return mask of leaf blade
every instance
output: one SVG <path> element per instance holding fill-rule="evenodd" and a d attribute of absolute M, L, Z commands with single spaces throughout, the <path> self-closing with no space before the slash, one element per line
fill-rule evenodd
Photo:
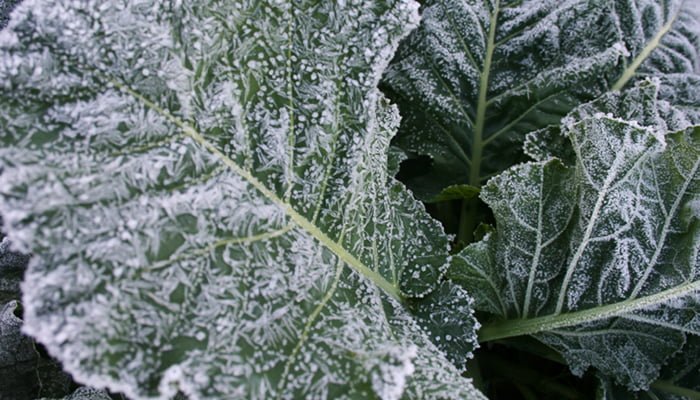
<path fill-rule="evenodd" d="M 663 78 L 665 98 L 677 104 L 687 103 L 694 95 L 688 90 L 697 70 L 697 13 L 690 2 L 674 1 L 595 2 L 584 0 L 562 2 L 512 1 L 495 2 L 436 0 L 425 3 L 423 23 L 401 46 L 385 77 L 387 92 L 399 105 L 405 118 L 396 141 L 397 145 L 408 152 L 429 156 L 433 160 L 430 169 L 406 181 L 417 188 L 423 199 L 429 199 L 446 186 L 458 184 L 482 185 L 487 179 L 519 161 L 524 161 L 520 148 L 527 133 L 555 125 L 575 107 L 612 90 L 622 89 L 627 83 L 651 76 Z M 426 181 L 433 186 L 424 194 Z"/>
<path fill-rule="evenodd" d="M 429 294 L 447 266 L 447 241 L 440 228 L 402 186 L 387 175 L 387 150 L 399 117 L 375 89 L 380 74 L 397 42 L 416 21 L 416 5 L 408 0 L 372 1 L 349 5 L 342 2 L 186 2 L 70 3 L 37 0 L 23 3 L 0 41 L 3 109 L 0 117 L 9 134 L 3 136 L 0 207 L 16 244 L 36 254 L 25 280 L 26 331 L 39 338 L 79 380 L 121 391 L 134 398 L 166 398 L 180 391 L 193 398 L 265 398 L 381 396 L 388 399 L 432 393 L 445 397 L 482 397 L 437 348 L 397 298 Z"/>
<path fill-rule="evenodd" d="M 451 276 L 477 297 L 490 297 L 476 306 L 506 320 L 487 324 L 480 332 L 481 341 L 527 334 L 532 335 L 563 354 L 573 371 L 580 375 L 591 365 L 633 390 L 645 389 L 657 377 L 662 366 L 685 343 L 685 334 L 698 335 L 697 302 L 700 284 L 697 279 L 697 216 L 693 208 L 698 192 L 698 128 L 688 120 L 668 117 L 667 104 L 657 99 L 657 84 L 645 83 L 624 94 L 610 94 L 573 112 L 561 128 L 571 140 L 576 154 L 575 164 L 567 167 L 556 158 L 514 167 L 491 181 L 483 190 L 483 198 L 495 211 L 498 230 L 481 243 L 470 246 L 458 258 Z M 483 283 L 484 278 L 492 283 L 488 289 Z M 543 209 L 551 214 L 543 218 Z"/>

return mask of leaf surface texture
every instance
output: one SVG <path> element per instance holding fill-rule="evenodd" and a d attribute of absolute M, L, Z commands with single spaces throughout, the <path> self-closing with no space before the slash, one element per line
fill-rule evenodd
<path fill-rule="evenodd" d="M 697 105 L 698 53 L 700 46 L 700 21 L 694 0 L 671 0 L 433 0 L 425 2 L 420 27 L 403 42 L 384 78 L 389 96 L 398 103 L 404 118 L 395 144 L 408 153 L 429 156 L 433 162 L 428 168 L 404 179 L 421 198 L 429 199 L 451 184 L 468 184 L 478 187 L 491 177 L 523 159 L 520 148 L 527 133 L 551 125 L 558 126 L 560 119 L 577 106 L 614 89 L 620 89 L 645 76 L 664 77 L 663 96 L 677 104 Z"/>
<path fill-rule="evenodd" d="M 142 398 L 165 399 L 180 391 L 192 398 L 481 398 L 429 338 L 430 323 L 411 316 L 399 299 L 430 294 L 448 265 L 447 240 L 442 230 L 402 186 L 387 174 L 387 148 L 398 124 L 398 115 L 375 87 L 398 42 L 417 21 L 417 4 L 407 0 L 355 1 L 192 1 L 58 2 L 40 0 L 22 2 L 0 40 L 0 123 L 4 128 L 0 158 L 0 208 L 15 246 L 34 255 L 23 285 L 27 332 L 43 343 L 77 380 Z M 467 328 L 461 342 L 473 347 L 475 334 Z M 465 303 L 471 301 L 461 289 L 454 288 Z"/>
<path fill-rule="evenodd" d="M 568 167 L 557 158 L 516 166 L 490 181 L 482 190 L 482 198 L 494 210 L 497 229 L 483 240 L 468 247 L 455 259 L 451 277 L 464 285 L 475 298 L 477 307 L 507 321 L 487 323 L 480 334 L 484 340 L 529 333 L 563 354 L 575 374 L 581 375 L 590 365 L 632 390 L 646 389 L 658 376 L 662 365 L 684 345 L 687 335 L 700 335 L 700 290 L 698 208 L 700 185 L 700 129 L 681 112 L 658 99 L 658 84 L 646 82 L 625 93 L 612 93 L 577 109 L 565 119 L 562 129 L 573 145 L 575 164 Z"/>

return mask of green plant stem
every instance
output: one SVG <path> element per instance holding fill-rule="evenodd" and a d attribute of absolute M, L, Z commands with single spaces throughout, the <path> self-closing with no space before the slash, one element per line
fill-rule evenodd
<path fill-rule="evenodd" d="M 463 200 L 460 212 L 460 221 L 458 235 L 457 239 L 459 243 L 468 244 L 472 242 L 474 237 L 474 232 L 478 223 L 477 219 L 479 203 L 479 197 L 474 197 L 474 198 Z"/>
<path fill-rule="evenodd" d="M 495 47 L 495 38 L 500 2 L 497 0 L 492 13 L 490 17 L 488 37 L 485 52 L 485 56 L 480 76 L 479 89 L 479 94 L 474 127 L 472 145 L 471 164 L 469 180 L 470 185 L 476 187 L 480 187 L 480 166 L 482 159 L 485 123 L 488 104 L 487 99 L 491 66 Z"/>
<path fill-rule="evenodd" d="M 668 393 L 684 397 L 689 399 L 696 400 L 700 400 L 700 392 L 691 389 L 680 387 L 676 385 L 671 382 L 663 380 L 658 380 L 651 384 L 651 388 L 659 390 Z"/>
<path fill-rule="evenodd" d="M 545 331 L 549 331 L 619 316 L 652 306 L 684 297 L 700 289 L 700 281 L 694 281 L 650 295 L 584 310 L 525 319 L 506 320 L 484 325 L 479 332 L 479 342 L 481 343 L 493 340 L 525 335 L 530 335 Z"/>
<path fill-rule="evenodd" d="M 497 0 L 495 4 L 494 9 L 490 17 L 488 37 L 485 52 L 485 56 L 480 76 L 479 89 L 479 94 L 473 133 L 471 157 L 471 164 L 469 178 L 469 185 L 478 188 L 481 186 L 481 165 L 483 153 L 484 141 L 484 133 L 488 103 L 487 99 L 490 73 L 495 47 L 495 38 L 500 4 L 500 0 Z M 479 201 L 478 198 L 462 201 L 462 208 L 460 216 L 460 224 L 458 236 L 458 241 L 467 244 L 473 241 L 473 233 L 478 223 L 476 219 Z"/>

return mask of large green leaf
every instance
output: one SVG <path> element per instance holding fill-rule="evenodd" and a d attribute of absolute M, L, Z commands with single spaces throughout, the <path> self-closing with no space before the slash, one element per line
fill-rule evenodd
<path fill-rule="evenodd" d="M 431 157 L 432 164 L 418 173 L 403 177 L 407 183 L 421 198 L 428 199 L 448 185 L 466 183 L 478 187 L 488 178 L 521 160 L 521 145 L 526 133 L 554 124 L 575 107 L 612 89 L 620 89 L 630 82 L 647 75 L 664 76 L 664 96 L 679 103 L 698 98 L 697 89 L 698 53 L 700 46 L 700 22 L 694 0 L 430 0 L 425 2 L 422 23 L 402 44 L 385 77 L 389 95 L 397 101 L 404 118 L 396 144 L 408 152 Z"/>
<path fill-rule="evenodd" d="M 589 365 L 633 390 L 645 389 L 657 376 L 663 363 L 684 345 L 686 334 L 700 335 L 700 225 L 698 218 L 700 191 L 700 127 L 692 126 L 666 104 L 655 99 L 656 84 L 646 83 L 625 94 L 611 94 L 580 108 L 565 120 L 564 132 L 572 142 L 577 161 L 571 168 L 554 159 L 515 166 L 492 180 L 482 190 L 482 198 L 494 211 L 498 229 L 482 241 L 466 248 L 455 260 L 452 276 L 473 294 L 478 308 L 496 315 L 496 320 L 485 324 L 480 333 L 483 340 L 530 334 L 561 352 L 574 372 L 581 375 Z"/>
<path fill-rule="evenodd" d="M 426 334 L 439 335 L 441 327 L 409 313 L 403 298 L 429 295 L 448 265 L 447 240 L 440 227 L 401 185 L 387 174 L 387 148 L 398 124 L 398 112 L 385 101 L 375 87 L 398 42 L 417 21 L 417 5 L 409 0 L 318 1 L 308 0 L 59 2 L 39 0 L 23 2 L 0 37 L 0 169 L 0 210 L 17 249 L 35 254 L 23 283 L 26 331 L 41 341 L 78 381 L 123 392 L 133 398 L 167 398 L 180 391 L 192 398 L 481 398 Z M 466 293 L 454 287 L 449 290 L 461 318 L 470 318 Z M 474 345 L 473 322 L 461 323 L 461 354 Z"/>

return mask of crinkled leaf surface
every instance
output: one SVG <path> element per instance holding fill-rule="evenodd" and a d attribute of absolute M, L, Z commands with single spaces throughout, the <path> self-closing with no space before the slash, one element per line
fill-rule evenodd
<path fill-rule="evenodd" d="M 456 259 L 452 277 L 473 294 L 478 307 L 508 321 L 486 324 L 480 333 L 483 340 L 529 333 L 563 354 L 575 374 L 582 374 L 589 365 L 633 390 L 645 389 L 657 377 L 663 363 L 683 346 L 686 335 L 700 335 L 700 277 L 698 207 L 700 184 L 700 128 L 688 125 L 679 112 L 671 115 L 669 106 L 655 99 L 657 85 L 646 83 L 625 94 L 611 94 L 580 108 L 565 120 L 564 128 L 576 154 L 576 165 L 568 167 L 556 159 L 517 166 L 496 177 L 483 188 L 482 197 L 494 210 L 498 230 L 482 241 L 468 247 Z"/>
<path fill-rule="evenodd" d="M 700 21 L 695 0 L 431 0 L 426 2 L 420 27 L 403 42 L 385 77 L 388 92 L 398 103 L 404 118 L 396 144 L 408 152 L 431 156 L 433 163 L 424 175 L 406 178 L 407 184 L 426 200 L 450 184 L 467 183 L 476 186 L 521 159 L 521 145 L 526 133 L 557 123 L 573 108 L 610 90 L 622 88 L 627 82 L 649 75 L 664 76 L 664 96 L 678 104 L 697 104 L 698 50 L 700 46 Z"/>
<path fill-rule="evenodd" d="M 19 300 L 20 296 L 20 284 L 29 259 L 26 255 L 11 251 L 10 246 L 10 241 L 4 236 L 0 241 L 0 303 L 5 303 L 14 300 Z"/>
<path fill-rule="evenodd" d="M 686 344 L 680 352 L 672 358 L 662 370 L 660 379 L 654 382 L 647 392 L 630 392 L 619 386 L 614 384 L 613 380 L 606 377 L 601 377 L 598 399 L 603 400 L 629 400 L 633 399 L 646 400 L 678 400 L 695 399 L 700 397 L 700 336 L 689 336 Z"/>
<path fill-rule="evenodd" d="M 104 391 L 91 388 L 84 387 L 80 387 L 73 392 L 69 395 L 61 398 L 61 400 L 111 400 L 111 397 Z M 43 398 L 39 400 L 53 400 L 55 399 Z"/>
<path fill-rule="evenodd" d="M 660 77 L 653 77 L 640 82 L 628 93 L 620 96 L 606 97 L 597 102 L 595 107 L 582 106 L 572 111 L 569 116 L 573 119 L 585 119 L 600 113 L 619 115 L 620 117 L 643 122 L 648 125 L 659 124 L 659 120 L 666 121 L 666 126 L 659 129 L 674 130 L 700 124 L 700 99 L 693 103 L 689 103 L 690 98 L 686 98 L 682 105 L 672 104 L 665 101 L 656 102 L 656 109 L 645 109 L 635 102 L 653 102 L 658 98 L 663 96 L 663 92 L 667 89 L 662 83 Z M 531 158 L 537 161 L 545 161 L 552 157 L 556 157 L 568 165 L 575 165 L 577 156 L 566 133 L 566 126 L 549 126 L 542 129 L 531 132 L 527 135 L 524 144 L 524 152 Z"/>
<path fill-rule="evenodd" d="M 4 383 L 0 395 L 0 399 L 19 398 L 23 397 L 28 398 L 36 393 L 32 392 L 31 388 L 24 384 L 28 377 L 33 380 L 37 358 L 37 354 L 31 338 L 24 336 L 20 331 L 22 321 L 15 314 L 18 305 L 16 301 L 5 303 L 0 303 L 0 381 Z M 12 387 L 6 387 L 8 382 L 13 382 Z"/>
<path fill-rule="evenodd" d="M 90 1 L 60 2 L 39 0 L 22 2 L 0 39 L 1 203 L 6 226 L 17 248 L 34 253 L 23 287 L 27 332 L 38 338 L 77 380 L 123 392 L 134 398 L 169 398 L 179 390 L 192 398 L 481 398 L 418 325 L 438 329 L 410 315 L 398 299 L 431 293 L 447 265 L 447 241 L 441 229 L 400 184 L 387 175 L 387 147 L 398 123 L 398 112 L 383 99 L 375 86 L 397 43 L 417 21 L 417 5 L 409 0 L 345 1 Z M 461 341 L 473 345 L 473 333 Z"/>

